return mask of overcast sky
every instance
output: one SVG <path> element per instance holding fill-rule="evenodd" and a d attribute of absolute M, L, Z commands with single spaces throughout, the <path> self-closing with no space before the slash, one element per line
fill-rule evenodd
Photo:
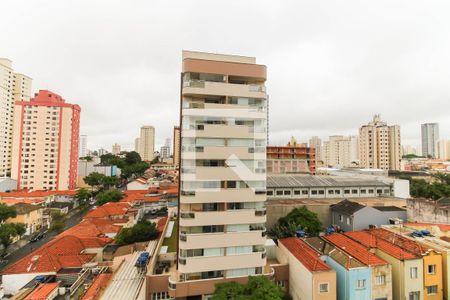
<path fill-rule="evenodd" d="M 450 1 L 379 0 L 303 1 L 161 1 L 63 0 L 41 1 L 2 0 L 0 4 L 1 16 L 0 56 L 13 60 L 13 69 L 33 77 L 33 91 L 48 89 L 58 93 L 69 102 L 82 106 L 81 133 L 88 135 L 88 149 L 103 147 L 111 151 L 111 145 L 116 142 L 126 149 L 132 149 L 141 125 L 153 125 L 156 129 L 157 145 L 163 145 L 165 138 L 172 136 L 173 126 L 179 122 L 179 78 L 182 49 L 256 56 L 257 62 L 268 66 L 267 86 L 270 97 L 270 138 L 272 143 L 284 145 L 292 134 L 301 142 L 313 135 L 324 137 L 339 134 L 357 134 L 358 126 L 367 123 L 376 112 L 388 123 L 401 125 L 403 144 L 420 145 L 420 124 L 424 122 L 440 122 L 441 138 L 450 138 Z"/>

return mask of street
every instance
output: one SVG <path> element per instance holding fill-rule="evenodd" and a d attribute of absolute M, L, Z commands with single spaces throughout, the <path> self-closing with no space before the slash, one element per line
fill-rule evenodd
<path fill-rule="evenodd" d="M 25 256 L 29 254 L 34 250 L 40 247 L 51 240 L 51 239 L 57 235 L 56 232 L 48 231 L 45 237 L 35 242 L 31 242 L 19 249 L 12 253 L 6 258 L 8 262 L 5 264 L 4 262 L 0 264 L 0 268 L 2 270 L 7 266 L 19 260 Z M 64 230 L 66 230 L 72 227 L 77 224 L 81 221 L 82 212 L 79 211 L 67 218 Z M 88 210 L 84 212 L 85 214 Z"/>

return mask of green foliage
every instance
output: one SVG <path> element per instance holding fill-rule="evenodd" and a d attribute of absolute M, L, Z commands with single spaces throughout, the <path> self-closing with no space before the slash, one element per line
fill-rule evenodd
<path fill-rule="evenodd" d="M 0 225 L 0 243 L 4 246 L 5 250 L 12 242 L 12 238 L 16 236 L 20 236 L 24 234 L 26 230 L 25 224 L 21 223 L 12 223 L 8 224 L 4 224 Z"/>
<path fill-rule="evenodd" d="M 51 214 L 51 224 L 49 229 L 52 231 L 59 232 L 63 231 L 64 227 L 65 227 L 66 217 L 65 215 L 61 214 L 61 212 L 59 211 L 52 211 Z"/>
<path fill-rule="evenodd" d="M 154 164 L 159 163 L 159 156 L 156 156 L 150 163 L 150 164 Z"/>
<path fill-rule="evenodd" d="M 125 166 L 121 171 L 122 171 L 121 176 L 125 178 L 134 178 L 141 177 L 149 167 L 150 166 L 148 163 L 144 162 L 140 162 L 135 164 Z"/>
<path fill-rule="evenodd" d="M 75 198 L 79 200 L 79 202 L 83 204 L 92 197 L 92 193 L 88 190 L 84 188 L 80 188 L 77 192 L 75 196 Z"/>
<path fill-rule="evenodd" d="M 119 190 L 115 189 L 111 189 L 106 191 L 105 191 L 98 194 L 97 195 L 96 197 L 98 205 L 102 205 L 109 202 L 117 202 L 124 198 L 124 196 Z"/>
<path fill-rule="evenodd" d="M 102 178 L 106 176 L 102 174 L 97 172 L 93 172 L 83 178 L 83 179 L 85 183 L 92 187 L 99 186 L 101 183 Z"/>
<path fill-rule="evenodd" d="M 140 242 L 157 239 L 159 233 L 156 227 L 155 223 L 144 220 L 139 222 L 130 228 L 123 228 L 115 238 L 116 244 L 121 245 L 126 245 L 131 244 L 136 242 Z"/>
<path fill-rule="evenodd" d="M 86 157 L 81 157 L 78 159 L 83 160 L 90 162 L 94 159 L 90 156 L 84 156 Z"/>
<path fill-rule="evenodd" d="M 134 151 L 130 151 L 132 152 L 128 152 L 125 154 L 125 158 L 124 161 L 126 165 L 131 165 L 136 164 L 142 162 L 142 160 L 139 154 L 140 153 L 138 153 Z"/>
<path fill-rule="evenodd" d="M 284 217 L 279 219 L 276 225 L 271 229 L 269 233 L 273 238 L 278 239 L 294 236 L 297 230 L 303 230 L 307 233 L 312 236 L 316 236 L 323 230 L 322 224 L 318 218 L 317 214 L 308 210 L 305 205 L 302 207 L 293 209 L 288 215 Z"/>
<path fill-rule="evenodd" d="M 268 279 L 264 276 L 250 276 L 248 283 L 244 285 L 234 282 L 221 283 L 216 285 L 216 289 L 212 299 L 216 300 L 277 300 L 288 299 L 289 297 L 283 290 Z"/>
<path fill-rule="evenodd" d="M 116 185 L 118 182 L 119 181 L 117 177 L 115 176 L 103 176 L 100 180 L 101 185 L 102 183 L 103 189 L 108 189 L 112 186 Z"/>
<path fill-rule="evenodd" d="M 419 156 L 415 154 L 405 154 L 407 155 L 403 155 L 402 158 L 405 159 L 421 158 L 423 158 L 423 156 Z"/>
<path fill-rule="evenodd" d="M 432 199 L 436 200 L 443 197 L 450 197 L 450 187 L 449 183 L 445 183 L 436 181 L 437 182 L 430 183 L 422 179 L 410 179 L 410 192 L 411 196 Z M 443 181 L 448 180 L 448 177 L 441 180 Z"/>
<path fill-rule="evenodd" d="M 14 206 L 7 206 L 6 204 L 0 203 L 0 223 L 2 223 L 7 219 L 16 217 L 16 210 Z"/>

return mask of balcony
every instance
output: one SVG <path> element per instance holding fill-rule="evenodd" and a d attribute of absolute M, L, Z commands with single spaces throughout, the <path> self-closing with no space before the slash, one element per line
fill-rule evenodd
<path fill-rule="evenodd" d="M 266 98 L 265 85 L 252 84 L 248 85 L 244 84 L 239 84 L 219 82 L 215 82 L 196 80 L 188 80 L 183 82 L 183 95 L 210 95 L 242 97 L 259 98 Z"/>
<path fill-rule="evenodd" d="M 185 249 L 192 249 L 209 247 L 214 248 L 225 247 L 230 246 L 230 241 L 232 240 L 234 246 L 245 246 L 251 244 L 258 245 L 266 243 L 265 233 L 265 229 L 257 231 L 255 230 L 244 232 L 228 232 L 206 233 L 192 234 L 180 233 L 180 248 Z"/>
<path fill-rule="evenodd" d="M 245 166 L 219 167 L 196 167 L 188 170 L 189 172 L 182 172 L 182 180 L 208 180 L 212 179 L 223 180 L 260 180 L 262 181 L 266 179 L 266 174 L 259 169 L 257 171 L 259 172 L 254 172 L 250 169 Z"/>
<path fill-rule="evenodd" d="M 265 127 L 251 127 L 244 125 L 236 125 L 214 124 L 200 124 L 196 125 L 192 125 L 193 129 L 183 130 L 182 135 L 184 137 L 203 137 L 226 138 L 249 138 L 262 139 L 266 138 Z"/>
<path fill-rule="evenodd" d="M 235 156 L 239 159 L 266 159 L 266 155 L 265 150 L 261 149 L 262 147 L 251 148 L 247 147 L 229 146 L 226 147 L 222 146 L 197 146 L 192 145 L 188 146 L 183 146 L 181 156 L 182 154 L 182 159 L 227 159 L 231 157 Z"/>
<path fill-rule="evenodd" d="M 237 224 L 254 223 L 266 223 L 266 218 L 265 214 L 257 217 L 255 209 L 241 209 L 239 210 L 213 211 L 209 212 L 180 212 L 180 226 L 192 226 L 215 225 Z M 186 214 L 185 219 L 182 215 Z"/>
<path fill-rule="evenodd" d="M 256 190 L 249 188 L 244 188 L 242 189 L 228 189 L 206 190 L 187 191 L 183 190 L 181 192 L 180 203 L 203 203 L 226 202 L 224 203 L 232 202 L 236 202 L 236 198 L 241 202 L 262 202 L 266 201 L 266 190 Z"/>

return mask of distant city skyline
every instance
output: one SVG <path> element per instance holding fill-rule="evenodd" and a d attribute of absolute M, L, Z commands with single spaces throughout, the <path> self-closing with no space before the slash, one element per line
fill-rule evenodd
<path fill-rule="evenodd" d="M 89 149 L 108 148 L 117 141 L 124 149 L 133 149 L 136 133 L 143 124 L 152 124 L 156 131 L 155 149 L 163 146 L 165 138 L 172 136 L 173 127 L 179 123 L 179 59 L 182 49 L 255 56 L 267 66 L 271 77 L 266 87 L 270 98 L 269 132 L 272 144 L 286 143 L 292 135 L 299 141 L 307 141 L 313 136 L 324 138 L 331 135 L 356 135 L 359 127 L 375 114 L 380 114 L 387 123 L 400 125 L 402 132 L 402 144 L 420 145 L 420 124 L 431 122 L 441 123 L 441 138 L 450 138 L 450 125 L 448 72 L 450 65 L 448 34 L 450 23 L 447 13 L 450 9 L 450 2 L 430 3 L 425 6 L 419 1 L 382 3 L 378 2 L 354 1 L 345 5 L 331 2 L 326 5 L 312 1 L 286 1 L 282 3 L 246 1 L 238 6 L 223 2 L 198 1 L 198 7 L 182 1 L 174 2 L 105 5 L 86 1 L 51 3 L 52 22 L 41 22 L 42 15 L 47 14 L 49 6 L 39 2 L 7 1 L 1 4 L 5 11 L 18 12 L 26 17 L 17 22 L 17 14 L 6 14 L 1 19 L 3 43 L 0 56 L 14 60 L 14 68 L 33 78 L 33 93 L 40 89 L 48 89 L 64 95 L 82 107 L 81 132 L 89 136 Z M 240 29 L 245 22 L 259 29 L 250 32 Z M 192 19 L 203 19 L 202 23 L 192 24 Z M 234 22 L 227 23 L 228 15 L 233 15 Z M 53 37 L 57 42 L 48 47 L 48 43 Z"/>

